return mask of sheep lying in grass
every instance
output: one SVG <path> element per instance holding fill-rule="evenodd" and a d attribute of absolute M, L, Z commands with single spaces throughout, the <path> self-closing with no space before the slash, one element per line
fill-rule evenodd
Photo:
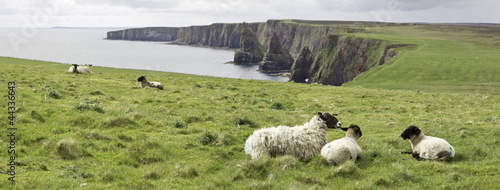
<path fill-rule="evenodd" d="M 68 72 L 79 73 L 77 74 L 86 73 L 92 74 L 91 68 L 89 67 L 93 66 L 91 64 L 87 64 L 83 66 L 75 64 L 72 64 L 74 65 L 70 67 L 68 71 Z"/>
<path fill-rule="evenodd" d="M 358 144 L 358 140 L 362 135 L 362 133 L 359 126 L 355 125 L 352 125 L 348 128 L 340 128 L 346 132 L 346 136 L 339 139 L 333 141 L 323 146 L 321 153 L 322 157 L 326 159 L 328 163 L 335 165 L 340 164 L 349 159 L 356 159 L 361 157 L 362 151 Z"/>
<path fill-rule="evenodd" d="M 161 90 L 164 90 L 164 86 L 161 83 L 152 81 L 151 82 L 147 80 L 145 76 L 142 76 L 138 78 L 137 81 L 141 82 L 141 87 L 143 88 L 147 86 L 154 88 L 157 88 Z"/>
<path fill-rule="evenodd" d="M 257 130 L 246 140 L 245 149 L 246 154 L 250 155 L 252 159 L 256 159 L 267 154 L 273 157 L 280 155 L 291 155 L 306 161 L 308 161 L 318 154 L 322 146 L 328 142 L 327 137 L 327 128 L 340 128 L 341 124 L 338 119 L 328 113 L 324 113 L 318 112 L 318 116 L 314 116 L 310 121 L 300 126 L 291 127 L 281 126 L 261 129 Z"/>
<path fill-rule="evenodd" d="M 455 151 L 453 147 L 445 140 L 440 138 L 430 136 L 426 136 L 422 133 L 420 129 L 415 126 L 410 126 L 405 130 L 404 130 L 401 136 L 404 140 L 409 139 L 413 151 L 409 152 L 400 152 L 403 153 L 411 153 L 413 157 L 420 161 L 421 160 L 448 160 L 455 156 Z"/>

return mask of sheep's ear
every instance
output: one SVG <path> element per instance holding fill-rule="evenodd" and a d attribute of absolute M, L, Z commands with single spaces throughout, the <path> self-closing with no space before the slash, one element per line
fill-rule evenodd
<path fill-rule="evenodd" d="M 344 131 L 347 131 L 349 129 L 347 128 L 341 128 L 343 127 L 339 128 Z"/>
<path fill-rule="evenodd" d="M 318 114 L 319 118 L 323 120 L 324 121 L 326 121 L 326 119 L 321 112 L 318 112 Z"/>
<path fill-rule="evenodd" d="M 417 134 L 421 132 L 421 131 L 418 127 L 414 126 L 413 130 L 413 134 Z"/>
<path fill-rule="evenodd" d="M 338 114 L 332 114 L 330 115 L 337 116 L 338 116 Z"/>

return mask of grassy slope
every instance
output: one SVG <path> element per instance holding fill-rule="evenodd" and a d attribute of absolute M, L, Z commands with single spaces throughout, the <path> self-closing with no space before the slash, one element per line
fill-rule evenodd
<path fill-rule="evenodd" d="M 360 86 L 370 88 L 422 90 L 440 92 L 482 92 L 492 94 L 500 94 L 500 65 L 498 61 L 500 57 L 500 37 L 494 34 L 499 32 L 500 28 L 479 28 L 451 26 L 399 26 L 397 27 L 367 28 L 374 33 L 364 34 L 350 34 L 356 36 L 374 38 L 403 43 L 416 44 L 417 47 L 393 59 L 389 63 L 375 68 L 361 75 L 344 86 Z"/>
<path fill-rule="evenodd" d="M 159 72 L 93 67 L 94 75 L 80 75 L 65 72 L 70 65 L 54 63 L 6 58 L 0 58 L 1 89 L 0 134 L 0 163 L 7 163 L 7 105 L 7 81 L 16 80 L 18 143 L 17 187 L 21 189 L 67 189 L 84 187 L 91 189 L 129 189 L 134 188 L 181 189 L 262 189 L 267 188 L 282 189 L 337 188 L 341 189 L 364 188 L 394 188 L 425 189 L 432 188 L 499 189 L 500 123 L 500 96 L 469 93 L 430 93 L 410 91 L 380 90 L 351 87 L 340 87 L 219 78 Z M 358 124 L 364 133 L 359 142 L 363 150 L 363 157 L 355 163 L 349 161 L 340 167 L 329 166 L 318 156 L 307 164 L 292 157 L 264 158 L 253 162 L 244 152 L 244 141 L 256 129 L 284 124 L 293 126 L 310 120 L 318 111 L 336 113 L 344 125 Z M 411 124 L 421 127 L 425 134 L 444 138 L 456 148 L 456 158 L 449 162 L 418 161 L 397 152 L 410 150 L 410 143 L 401 139 L 398 135 Z M 131 89 L 140 85 L 135 79 L 146 73 L 149 79 L 162 82 L 166 87 L 165 92 L 152 89 Z M 94 104 L 85 103 L 86 99 L 99 102 L 97 111 L 76 109 L 80 104 L 95 108 Z M 330 140 L 345 136 L 344 132 L 332 130 L 327 133 Z M 0 189 L 7 188 L 7 175 L 2 175 Z M 7 171 L 7 165 L 1 164 L 0 171 Z M 219 138 L 208 138 L 207 131 Z"/>

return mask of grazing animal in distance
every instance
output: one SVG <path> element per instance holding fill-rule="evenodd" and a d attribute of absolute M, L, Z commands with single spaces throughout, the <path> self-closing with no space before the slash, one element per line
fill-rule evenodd
<path fill-rule="evenodd" d="M 142 76 L 137 79 L 138 82 L 141 82 L 141 87 L 143 88 L 148 86 L 153 88 L 157 88 L 161 90 L 164 90 L 164 86 L 161 83 L 152 81 L 148 81 L 145 76 Z"/>
<path fill-rule="evenodd" d="M 445 140 L 440 138 L 429 136 L 425 136 L 419 128 L 415 126 L 410 126 L 404 130 L 401 136 L 404 140 L 409 139 L 412 148 L 412 152 L 400 152 L 403 153 L 407 153 L 412 154 L 413 157 L 419 161 L 424 160 L 448 160 L 454 157 L 455 151 L 453 147 Z"/>
<path fill-rule="evenodd" d="M 308 161 L 321 151 L 321 147 L 328 142 L 327 137 L 327 128 L 341 128 L 341 122 L 331 114 L 318 112 L 318 115 L 313 117 L 310 121 L 302 125 L 293 127 L 283 126 L 264 128 L 254 131 L 252 135 L 250 135 L 245 144 L 245 153 L 249 155 L 254 159 L 256 159 L 266 155 L 273 157 L 281 155 L 291 155 L 304 161 Z"/>
<path fill-rule="evenodd" d="M 73 66 L 70 67 L 68 71 L 68 72 L 79 73 L 77 74 L 85 73 L 92 74 L 92 71 L 90 67 L 93 65 L 91 64 L 87 64 L 83 66 L 82 65 L 72 64 Z"/>

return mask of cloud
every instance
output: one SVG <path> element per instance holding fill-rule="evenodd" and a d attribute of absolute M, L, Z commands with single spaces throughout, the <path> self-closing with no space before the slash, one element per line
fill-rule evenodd
<path fill-rule="evenodd" d="M 479 0 L 475 1 L 459 0 L 311 0 L 307 1 L 299 0 L 167 0 L 46 0 L 42 1 L 36 0 L 14 0 L 10 1 L 0 0 L 0 27 L 22 27 L 24 20 L 32 20 L 34 16 L 43 19 L 44 13 L 50 17 L 45 27 L 66 25 L 77 26 L 152 26 L 183 26 L 209 24 L 217 22 L 263 22 L 269 19 L 296 19 L 319 20 L 355 20 L 399 22 L 459 22 L 463 21 L 470 22 L 494 22 L 499 23 L 500 14 L 496 9 L 500 4 L 497 0 Z"/>
<path fill-rule="evenodd" d="M 323 9 L 328 10 L 333 10 L 351 12 L 360 12 L 373 11 L 383 9 L 397 9 L 400 11 L 414 11 L 427 10 L 439 7 L 459 6 L 467 0 L 315 0 L 316 3 L 320 5 Z"/>

